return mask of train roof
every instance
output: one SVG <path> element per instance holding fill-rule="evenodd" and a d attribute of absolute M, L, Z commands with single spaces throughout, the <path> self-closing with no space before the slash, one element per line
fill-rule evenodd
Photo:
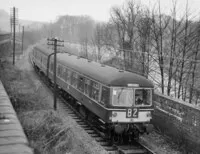
<path fill-rule="evenodd" d="M 84 75 L 106 85 L 110 86 L 114 86 L 125 87 L 129 84 L 139 84 L 139 87 L 147 87 L 152 88 L 154 87 L 151 81 L 150 81 L 144 77 L 135 73 L 133 73 L 126 71 L 119 71 L 119 69 L 112 67 L 106 65 L 104 66 L 99 63 L 93 61 L 89 61 L 86 59 L 82 58 L 66 53 L 58 53 L 57 56 L 58 62 L 59 62 L 63 65 L 68 67 Z M 45 54 L 49 54 L 53 52 L 48 51 L 48 49 L 45 49 L 41 47 L 37 48 L 38 49 Z M 50 57 L 53 58 L 53 56 Z"/>
<path fill-rule="evenodd" d="M 128 85 L 129 84 L 139 84 L 140 87 L 148 87 L 153 88 L 153 84 L 148 80 L 144 77 L 131 72 L 123 71 L 123 72 L 118 69 L 108 66 L 103 66 L 100 64 L 96 62 L 92 61 L 88 62 L 88 60 L 83 58 L 78 58 L 77 56 L 71 55 L 64 53 L 65 54 L 62 53 L 58 54 L 58 61 L 62 63 L 62 64 L 71 68 L 80 73 L 93 79 L 99 81 L 97 82 L 103 83 L 109 86 L 116 86 L 123 87 Z"/>

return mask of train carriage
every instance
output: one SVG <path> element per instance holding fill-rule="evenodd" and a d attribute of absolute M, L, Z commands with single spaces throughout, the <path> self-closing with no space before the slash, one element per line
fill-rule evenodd
<path fill-rule="evenodd" d="M 109 66 L 105 66 L 95 62 L 66 53 L 57 53 L 57 83 L 60 88 L 75 99 L 82 109 L 86 109 L 95 115 L 96 118 L 103 123 L 107 131 L 111 133 L 110 136 L 115 136 L 121 134 L 129 134 L 128 136 L 132 135 L 137 138 L 139 133 L 149 132 L 153 126 L 150 123 L 152 117 L 151 113 L 153 110 L 152 101 L 153 89 L 153 85 L 150 81 L 143 77 L 134 73 L 129 72 L 125 71 L 120 71 L 117 69 Z M 39 46 L 34 47 L 32 59 L 35 66 L 40 70 L 51 80 L 53 80 L 53 61 L 54 55 L 46 48 Z"/>

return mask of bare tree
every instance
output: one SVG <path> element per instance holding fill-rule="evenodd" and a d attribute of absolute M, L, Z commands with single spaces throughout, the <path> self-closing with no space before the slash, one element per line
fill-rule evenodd
<path fill-rule="evenodd" d="M 159 1 L 158 15 L 158 19 L 154 11 L 152 13 L 152 35 L 153 45 L 154 47 L 157 52 L 158 60 L 158 64 L 160 69 L 161 79 L 161 90 L 164 95 L 164 77 L 164 68 L 165 64 L 164 59 L 165 56 L 163 42 L 164 44 L 164 36 L 166 33 L 167 27 L 169 24 L 170 18 L 161 14 L 160 3 Z"/>
<path fill-rule="evenodd" d="M 111 19 L 114 24 L 116 27 L 117 32 L 118 36 L 118 41 L 119 47 L 123 50 L 125 39 L 125 20 L 121 10 L 119 9 L 121 8 L 116 7 L 114 8 L 112 8 L 112 10 Z M 124 61 L 125 59 L 125 53 L 124 55 Z M 125 67 L 126 69 L 126 66 Z"/>
<path fill-rule="evenodd" d="M 171 87 L 171 81 L 173 77 L 173 69 L 174 57 L 176 50 L 175 52 L 176 48 L 176 39 L 177 33 L 176 29 L 177 31 L 176 16 L 176 0 L 174 4 L 173 2 L 173 14 L 172 12 L 173 16 L 172 27 L 170 30 L 171 35 L 171 39 L 170 44 L 171 42 L 170 55 L 169 63 L 168 78 L 168 83 L 167 90 L 167 94 L 170 95 Z"/>
<path fill-rule="evenodd" d="M 101 62 L 101 60 L 104 54 L 109 53 L 109 54 L 113 53 L 114 49 L 117 48 L 117 40 L 116 31 L 113 25 L 114 24 L 107 22 L 109 23 L 97 23 L 94 32 L 94 36 L 93 36 L 91 41 L 95 51 L 94 50 L 95 55 L 96 53 L 97 61 Z M 97 52 L 96 50 L 97 47 Z"/>
<path fill-rule="evenodd" d="M 127 68 L 127 64 L 132 65 L 132 62 L 133 58 L 129 52 L 131 51 L 134 52 L 134 43 L 137 37 L 137 28 L 136 23 L 139 17 L 141 12 L 140 5 L 136 4 L 135 2 L 130 0 L 122 8 L 116 7 L 112 8 L 111 17 L 112 22 L 113 22 L 116 27 L 117 32 L 118 36 L 118 43 L 120 48 L 123 53 L 123 56 L 125 69 Z"/>
<path fill-rule="evenodd" d="M 173 0 L 172 19 L 171 17 L 172 21 L 170 19 L 170 23 L 168 27 L 169 31 L 168 36 L 169 34 L 169 46 L 168 44 L 169 49 L 168 50 L 170 51 L 168 56 L 167 61 L 169 61 L 168 76 L 167 94 L 168 95 L 170 95 L 171 90 L 173 86 L 172 85 L 172 79 L 176 80 L 175 81 L 175 83 L 177 82 L 176 79 L 176 73 L 178 69 L 179 65 L 179 63 L 176 59 L 176 56 L 179 55 L 178 51 L 179 45 L 178 47 L 179 43 L 178 40 L 181 35 L 182 35 L 184 28 L 181 26 L 183 23 L 184 18 L 182 18 L 178 21 L 177 22 L 176 15 L 176 10 L 177 0 Z M 175 96 L 176 94 L 176 83 L 174 88 L 175 90 Z"/>
<path fill-rule="evenodd" d="M 151 40 L 151 26 L 152 22 L 151 21 L 149 9 L 148 11 L 147 9 L 142 12 L 143 14 L 139 20 L 137 24 L 137 28 L 139 39 L 140 48 L 142 56 L 142 61 L 141 59 L 142 65 L 142 69 L 143 75 L 148 77 L 149 70 L 150 56 Z"/>
<path fill-rule="evenodd" d="M 192 62 L 192 69 L 191 73 L 192 73 L 191 77 L 190 92 L 189 99 L 189 103 L 192 103 L 193 98 L 194 88 L 196 77 L 197 74 L 196 73 L 197 64 L 199 49 L 200 51 L 200 23 L 199 21 L 194 31 L 194 35 L 193 33 L 194 39 L 194 44 L 193 48 L 194 47 L 192 59 L 191 64 Z"/>
<path fill-rule="evenodd" d="M 110 23 L 110 22 L 106 24 L 104 28 L 103 35 L 103 43 L 105 47 L 109 50 L 114 49 L 117 47 L 117 33 L 115 27 L 112 23 Z"/>
<path fill-rule="evenodd" d="M 94 31 L 94 35 L 92 40 L 93 44 L 93 45 L 97 47 L 97 61 L 100 62 L 103 55 L 103 52 L 107 52 L 104 50 L 102 53 L 101 50 L 102 48 L 108 46 L 112 46 L 111 40 L 112 42 L 112 39 L 113 41 L 112 36 L 110 36 L 110 34 L 113 35 L 110 33 L 112 29 L 110 28 L 109 30 L 107 26 L 109 25 L 108 24 L 102 23 L 97 23 Z"/>
<path fill-rule="evenodd" d="M 180 38 L 180 43 L 181 47 L 180 45 L 181 61 L 181 65 L 180 69 L 178 83 L 179 81 L 178 92 L 178 98 L 180 98 L 181 94 L 181 89 L 183 85 L 184 72 L 184 70 L 186 63 L 185 59 L 187 58 L 187 52 L 189 49 L 190 42 L 189 40 L 190 30 L 190 26 L 191 22 L 189 20 L 188 4 L 188 3 L 187 1 L 186 8 L 185 20 L 184 27 L 184 33 L 182 38 Z"/>
<path fill-rule="evenodd" d="M 101 57 L 101 49 L 103 45 L 102 41 L 103 29 L 101 24 L 99 23 L 98 23 L 95 28 L 94 37 L 94 43 L 97 47 L 97 51 L 98 49 L 97 54 L 98 52 L 97 56 L 97 60 L 100 61 Z"/>

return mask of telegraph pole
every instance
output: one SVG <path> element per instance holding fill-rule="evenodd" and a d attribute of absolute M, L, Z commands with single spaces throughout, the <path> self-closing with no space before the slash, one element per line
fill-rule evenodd
<path fill-rule="evenodd" d="M 23 53 L 23 49 L 24 37 L 24 26 L 22 26 L 22 47 L 21 51 L 22 49 L 22 55 Z"/>
<path fill-rule="evenodd" d="M 15 65 L 15 23 L 16 25 L 15 18 L 15 7 L 13 7 L 13 65 Z"/>
<path fill-rule="evenodd" d="M 13 65 L 15 65 L 15 29 L 17 24 L 17 20 L 16 16 L 17 12 L 17 8 L 13 7 L 13 10 L 11 10 L 11 28 L 13 24 Z"/>
<path fill-rule="evenodd" d="M 48 39 L 48 43 L 46 44 L 51 45 L 55 46 L 54 47 L 54 110 L 57 110 L 57 102 L 56 104 L 57 99 L 56 101 L 57 95 L 57 86 L 56 77 L 56 73 L 57 59 L 57 46 L 62 46 L 63 48 L 64 44 L 58 44 L 59 42 L 63 43 L 65 41 L 61 40 L 56 39 L 58 38 L 53 38 L 49 39 L 48 37 L 47 41 Z"/>
<path fill-rule="evenodd" d="M 11 38 L 12 36 L 12 17 L 10 17 L 10 22 L 11 34 Z"/>

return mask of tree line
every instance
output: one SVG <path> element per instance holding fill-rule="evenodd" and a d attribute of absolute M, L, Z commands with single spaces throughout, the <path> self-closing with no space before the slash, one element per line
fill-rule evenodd
<path fill-rule="evenodd" d="M 70 43 L 79 44 L 82 52 L 82 56 L 88 58 L 90 54 L 92 54 L 92 58 L 97 61 L 102 62 L 102 57 L 106 54 L 112 55 L 112 59 L 105 63 L 107 63 L 128 71 L 136 72 L 154 81 L 158 90 L 167 95 L 182 99 L 189 102 L 198 104 L 200 97 L 199 74 L 199 68 L 200 28 L 200 20 L 194 21 L 188 9 L 188 4 L 186 4 L 185 12 L 181 18 L 177 19 L 177 4 L 176 0 L 172 0 L 173 4 L 170 15 L 163 14 L 161 8 L 159 0 L 157 6 L 150 10 L 149 8 L 142 5 L 133 0 L 130 0 L 125 2 L 122 6 L 113 7 L 111 8 L 110 19 L 108 22 L 97 22 L 88 16 L 71 16 L 67 15 L 58 17 L 56 21 L 52 23 L 43 25 L 42 28 L 27 33 L 27 37 L 34 36 L 32 41 L 34 41 L 43 38 L 57 36 Z"/>
<path fill-rule="evenodd" d="M 199 76 L 200 62 L 199 58 L 200 28 L 200 21 L 192 21 L 192 15 L 189 13 L 188 4 L 186 4 L 185 14 L 179 19 L 177 19 L 177 4 L 175 0 L 173 2 L 173 7 L 170 15 L 162 14 L 160 4 L 159 2 L 157 7 L 155 7 L 151 10 L 131 0 L 126 2 L 122 7 L 113 7 L 111 10 L 111 17 L 109 23 L 102 25 L 97 25 L 95 31 L 96 46 L 98 47 L 98 53 L 100 53 L 102 47 L 109 46 L 115 48 L 116 55 L 123 59 L 123 65 L 124 69 L 131 71 L 139 70 L 143 75 L 154 80 L 162 93 L 182 99 L 191 103 L 198 104 L 200 95 Z M 153 73 L 159 76 L 159 80 L 151 76 Z"/>

